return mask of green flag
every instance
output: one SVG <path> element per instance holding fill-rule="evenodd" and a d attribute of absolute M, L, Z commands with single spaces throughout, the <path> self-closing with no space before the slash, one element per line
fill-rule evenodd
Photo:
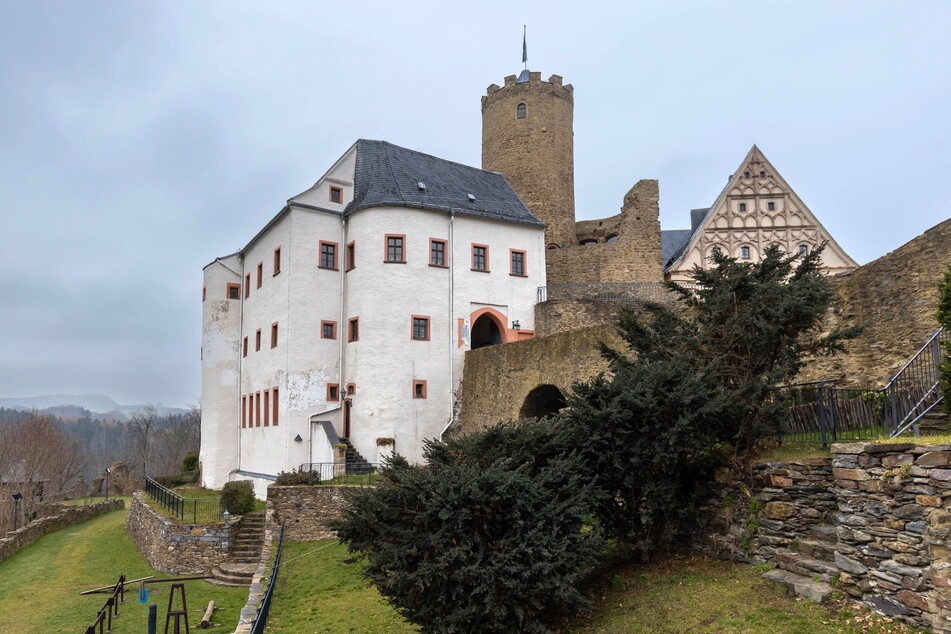
<path fill-rule="evenodd" d="M 527 27 L 523 25 L 523 48 L 522 59 L 523 63 L 527 63 L 527 38 L 526 40 L 527 32 Z"/>

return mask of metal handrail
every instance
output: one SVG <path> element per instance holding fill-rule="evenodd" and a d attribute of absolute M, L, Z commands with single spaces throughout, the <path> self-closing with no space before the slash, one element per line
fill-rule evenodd
<path fill-rule="evenodd" d="M 271 603 L 276 585 L 281 563 L 285 526 L 285 522 L 282 521 L 277 550 L 267 588 L 256 613 L 254 620 L 251 624 L 250 634 L 263 634 L 267 625 Z"/>
<path fill-rule="evenodd" d="M 186 498 L 163 486 L 151 478 L 146 478 L 145 491 L 150 497 L 171 512 L 179 519 L 184 522 L 187 514 L 191 516 L 192 523 L 209 522 L 220 522 L 226 507 L 223 498 Z"/>
<path fill-rule="evenodd" d="M 939 369 L 943 356 L 942 342 L 951 340 L 951 336 L 943 328 L 939 328 L 908 362 L 895 374 L 883 390 L 887 391 L 892 401 L 893 430 L 890 437 L 899 436 L 910 428 L 914 428 L 916 437 L 918 433 L 917 422 L 943 401 Z M 911 402 L 915 404 L 901 409 L 900 405 L 908 406 Z"/>
<path fill-rule="evenodd" d="M 373 477 L 378 471 L 381 465 L 380 463 L 372 463 L 360 462 L 356 463 L 334 462 L 330 463 L 302 463 L 298 471 L 314 473 L 317 477 L 318 481 L 345 484 L 368 484 L 373 482 Z"/>

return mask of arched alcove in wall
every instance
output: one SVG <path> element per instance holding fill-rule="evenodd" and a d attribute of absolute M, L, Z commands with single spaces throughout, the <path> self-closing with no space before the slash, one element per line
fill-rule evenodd
<path fill-rule="evenodd" d="M 550 384 L 542 384 L 531 390 L 525 398 L 519 413 L 519 418 L 534 418 L 539 419 L 556 413 L 567 405 L 565 397 L 559 388 Z"/>

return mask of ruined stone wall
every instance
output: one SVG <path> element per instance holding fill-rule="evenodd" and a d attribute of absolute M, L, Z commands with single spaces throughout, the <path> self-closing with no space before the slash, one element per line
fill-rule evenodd
<path fill-rule="evenodd" d="M 867 330 L 847 346 L 850 354 L 812 360 L 800 377 L 800 381 L 840 378 L 843 384 L 861 386 L 880 386 L 887 382 L 929 338 L 938 327 L 935 315 L 937 304 L 937 288 L 951 260 L 951 220 L 947 220 L 897 249 L 843 277 L 835 278 L 839 303 L 827 320 L 827 329 L 864 324 Z"/>
<path fill-rule="evenodd" d="M 133 497 L 129 513 L 126 519 L 126 531 L 140 552 L 156 570 L 172 574 L 210 574 L 213 568 L 226 561 L 229 552 L 232 535 L 237 534 L 241 519 L 233 519 L 228 523 L 192 524 L 180 524 L 169 518 L 159 515 L 142 500 L 143 492 L 135 492 Z"/>
<path fill-rule="evenodd" d="M 622 302 L 566 299 L 554 299 L 535 305 L 535 334 L 536 338 L 593 326 L 612 325 L 616 322 L 621 308 L 626 304 Z"/>
<path fill-rule="evenodd" d="M 101 502 L 82 506 L 75 506 L 57 505 L 57 512 L 34 520 L 12 532 L 8 533 L 6 538 L 0 539 L 0 561 L 4 560 L 48 534 L 67 527 L 87 521 L 104 513 L 124 508 L 124 502 L 118 498 Z M 48 514 L 51 508 L 45 507 Z"/>
<path fill-rule="evenodd" d="M 563 85 L 561 76 L 552 75 L 547 82 L 542 81 L 539 72 L 530 72 L 528 81 L 518 83 L 514 75 L 505 78 L 503 87 L 493 84 L 482 99 L 483 134 L 482 139 L 482 169 L 499 172 L 506 178 L 534 215 L 548 225 L 545 232 L 546 244 L 575 244 L 574 229 L 573 120 L 573 89 L 571 85 Z M 518 104 L 525 104 L 524 118 L 518 118 Z"/>
<path fill-rule="evenodd" d="M 273 510 L 277 522 L 285 522 L 285 539 L 300 541 L 331 538 L 336 535 L 327 527 L 330 521 L 339 518 L 347 507 L 353 494 L 364 487 L 351 485 L 285 486 L 269 485 L 267 499 L 268 508 Z"/>
<path fill-rule="evenodd" d="M 547 284 L 552 285 L 573 283 L 628 282 L 663 282 L 663 272 L 660 235 L 658 182 L 654 180 L 641 180 L 626 194 L 617 225 L 617 242 L 600 242 L 595 244 L 577 245 L 546 251 Z M 591 232 L 589 226 L 593 221 L 585 221 L 579 224 L 581 231 Z"/>
<path fill-rule="evenodd" d="M 951 631 L 951 458 L 951 445 L 917 446 L 910 444 L 878 445 L 851 443 L 832 446 L 832 457 L 803 462 L 757 464 L 747 481 L 731 481 L 729 474 L 722 471 L 701 509 L 702 527 L 697 533 L 697 549 L 714 556 L 755 563 L 771 562 L 779 568 L 803 577 L 803 584 L 817 579 L 882 613 L 942 632 Z"/>
<path fill-rule="evenodd" d="M 529 392 L 540 385 L 553 385 L 566 394 L 574 382 L 592 377 L 608 368 L 596 345 L 602 341 L 616 347 L 624 346 L 613 326 L 598 326 L 550 336 L 469 351 L 466 355 L 461 392 L 459 416 L 451 431 L 453 435 L 466 433 L 519 418 L 519 413 Z"/>

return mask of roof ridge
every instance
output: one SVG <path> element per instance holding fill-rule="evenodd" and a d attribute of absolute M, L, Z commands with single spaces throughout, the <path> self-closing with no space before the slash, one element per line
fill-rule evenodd
<path fill-rule="evenodd" d="M 499 176 L 503 176 L 498 172 L 489 170 L 444 158 L 428 153 L 398 145 L 394 143 L 384 140 L 376 140 L 359 138 L 358 142 L 372 143 L 395 148 L 437 160 L 441 162 L 460 166 L 468 169 L 472 169 Z"/>

